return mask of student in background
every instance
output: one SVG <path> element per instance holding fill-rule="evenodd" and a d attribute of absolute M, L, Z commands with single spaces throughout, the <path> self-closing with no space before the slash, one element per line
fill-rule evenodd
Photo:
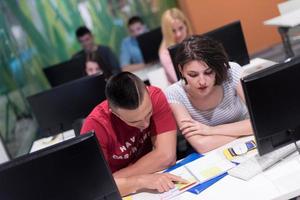
<path fill-rule="evenodd" d="M 237 63 L 228 62 L 228 58 L 222 45 L 218 42 L 206 37 L 200 36 L 193 36 L 184 40 L 176 56 L 176 60 L 181 76 L 181 80 L 170 86 L 166 91 L 166 95 L 170 104 L 178 125 L 182 133 L 195 150 L 200 153 L 204 153 L 221 146 L 239 137 L 252 134 L 251 122 L 248 118 L 248 112 L 244 101 L 244 96 L 240 82 L 241 68 Z"/>
<path fill-rule="evenodd" d="M 87 59 L 85 65 L 85 74 L 88 75 L 93 75 L 99 73 L 104 74 L 104 76 L 108 79 L 112 74 L 111 70 L 104 62 L 100 56 L 96 52 L 92 52 L 87 54 Z"/>
<path fill-rule="evenodd" d="M 96 53 L 102 58 L 105 63 L 110 69 L 113 74 L 119 73 L 120 71 L 120 67 L 118 61 L 116 57 L 109 47 L 103 45 L 99 45 L 95 44 L 94 39 L 94 38 L 91 32 L 87 27 L 83 26 L 80 26 L 76 31 L 76 36 L 78 40 L 82 47 L 82 50 L 73 55 L 73 58 L 79 57 L 83 57 L 86 59 L 88 54 L 95 52 Z"/>
<path fill-rule="evenodd" d="M 128 26 L 129 36 L 123 39 L 121 44 L 120 59 L 121 67 L 123 71 L 133 71 L 144 68 L 144 63 L 141 51 L 138 44 L 136 37 L 141 34 L 147 31 L 147 29 L 143 21 L 140 17 L 136 16 L 132 16 L 128 21 L 127 28 Z"/>
<path fill-rule="evenodd" d="M 177 81 L 177 79 L 175 71 L 169 52 L 167 48 L 175 44 L 181 43 L 187 37 L 192 34 L 192 30 L 189 22 L 185 15 L 178 9 L 176 8 L 172 8 L 167 10 L 163 13 L 161 20 L 161 26 L 162 30 L 163 38 L 159 51 L 160 62 L 164 68 L 169 82 L 173 83 Z"/>
<path fill-rule="evenodd" d="M 117 184 L 120 190 L 123 195 L 134 192 L 142 188 L 155 189 L 161 192 L 166 191 L 174 186 L 173 181 L 179 180 L 178 177 L 167 175 L 148 175 L 164 169 L 175 163 L 176 159 L 176 123 L 171 110 L 165 96 L 160 89 L 150 86 L 147 87 L 138 77 L 128 72 L 123 72 L 113 76 L 108 81 L 106 87 L 106 94 L 107 100 L 97 105 L 86 119 L 82 127 L 81 134 L 94 130 Z"/>

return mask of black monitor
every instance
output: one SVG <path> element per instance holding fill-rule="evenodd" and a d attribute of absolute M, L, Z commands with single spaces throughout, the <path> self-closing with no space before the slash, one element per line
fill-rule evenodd
<path fill-rule="evenodd" d="M 43 69 L 44 72 L 51 86 L 54 87 L 82 77 L 85 76 L 84 70 L 85 68 L 85 58 L 83 57 L 79 57 L 72 59 Z"/>
<path fill-rule="evenodd" d="M 101 102 L 106 99 L 105 94 L 105 88 L 106 82 L 104 76 L 97 74 L 98 75 L 89 76 L 78 79 L 37 94 L 27 98 L 32 109 L 34 115 L 39 125 L 41 137 L 46 136 L 54 135 L 64 131 L 72 129 L 72 125 L 76 120 L 84 118 L 90 113 L 95 106 Z"/>
<path fill-rule="evenodd" d="M 68 199 L 77 200 L 121 200 L 119 192 L 109 169 L 97 140 L 93 133 L 88 133 L 41 150 L 18 158 L 0 166 L 0 198 L 10 200 L 64 200 Z"/>
<path fill-rule="evenodd" d="M 169 55 L 170 53 L 171 60 L 173 64 L 176 74 L 178 81 L 181 77 L 180 76 L 180 72 L 178 68 L 178 63 L 176 61 L 176 57 L 177 51 L 179 48 L 181 44 L 180 43 L 178 44 L 173 45 L 169 47 L 168 46 Z"/>
<path fill-rule="evenodd" d="M 145 63 L 154 63 L 159 61 L 159 55 L 158 53 L 162 39 L 162 35 L 161 28 L 159 27 L 157 28 L 152 30 L 148 32 L 142 34 L 137 37 L 137 39 L 143 58 Z"/>
<path fill-rule="evenodd" d="M 203 34 L 204 35 L 208 37 L 212 38 L 222 43 L 228 56 L 230 61 L 236 62 L 242 66 L 248 64 L 249 64 L 250 60 L 245 40 L 242 28 L 240 21 L 236 21 L 231 23 Z"/>
<path fill-rule="evenodd" d="M 254 133 L 256 139 L 258 150 L 260 155 L 270 152 L 276 149 L 300 139 L 300 95 L 299 91 L 300 75 L 300 59 L 298 58 L 289 62 L 275 65 L 249 75 L 241 79 L 246 101 L 248 108 Z"/>
<path fill-rule="evenodd" d="M 225 50 L 228 55 L 230 61 L 236 62 L 242 66 L 250 63 L 250 59 L 249 57 L 247 48 L 240 21 L 235 21 L 235 22 L 228 24 L 224 26 L 203 34 L 203 35 L 211 38 L 220 42 L 224 46 Z M 170 55 L 178 80 L 180 79 L 180 75 L 178 67 L 175 59 L 176 57 L 176 53 L 179 48 L 181 44 L 176 44 L 169 47 L 168 48 Z"/>

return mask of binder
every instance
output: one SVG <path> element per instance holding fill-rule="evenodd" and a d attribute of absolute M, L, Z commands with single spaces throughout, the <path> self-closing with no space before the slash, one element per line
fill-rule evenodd
<path fill-rule="evenodd" d="M 193 193 L 194 194 L 198 194 L 200 193 L 218 181 L 223 178 L 229 173 L 226 172 L 214 178 L 204 182 L 198 184 L 186 191 Z M 193 161 L 204 156 L 204 155 L 196 153 L 193 153 L 189 155 L 181 161 L 172 166 L 163 172 L 169 172 L 188 163 Z"/>

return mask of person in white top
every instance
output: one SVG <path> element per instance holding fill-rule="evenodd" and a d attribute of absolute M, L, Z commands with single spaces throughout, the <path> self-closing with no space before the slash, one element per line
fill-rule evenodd
<path fill-rule="evenodd" d="M 253 133 L 246 106 L 244 102 L 244 96 L 240 81 L 241 68 L 238 64 L 229 62 L 228 57 L 223 47 L 219 42 L 207 37 L 194 35 L 184 40 L 179 48 L 176 60 L 181 76 L 181 80 L 170 86 L 166 91 L 166 95 L 170 104 L 180 130 L 187 140 L 196 151 L 200 153 L 205 153 L 223 145 L 243 135 L 250 135 Z"/>

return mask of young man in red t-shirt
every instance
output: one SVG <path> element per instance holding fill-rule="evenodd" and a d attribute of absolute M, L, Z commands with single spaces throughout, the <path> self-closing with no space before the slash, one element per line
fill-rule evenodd
<path fill-rule="evenodd" d="M 106 88 L 106 94 L 107 100 L 96 106 L 86 120 L 82 128 L 81 133 L 85 133 L 94 130 L 120 191 L 124 195 L 133 192 L 143 188 L 156 189 L 160 191 L 166 191 L 174 186 L 173 181 L 184 181 L 178 177 L 168 174 L 148 174 L 159 171 L 166 168 L 175 163 L 176 159 L 176 123 L 166 98 L 161 90 L 153 86 L 146 87 L 144 83 L 136 76 L 128 72 L 124 72 L 112 77 L 108 82 Z"/>

